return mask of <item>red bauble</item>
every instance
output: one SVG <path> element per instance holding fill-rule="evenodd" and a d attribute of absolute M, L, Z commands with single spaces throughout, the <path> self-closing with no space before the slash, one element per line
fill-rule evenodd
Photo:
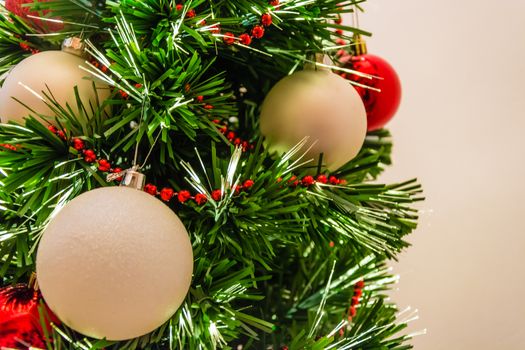
<path fill-rule="evenodd" d="M 40 19 L 33 18 L 29 18 L 28 15 L 39 17 L 44 17 L 48 18 L 49 10 L 37 11 L 31 11 L 31 6 L 28 4 L 31 4 L 43 2 L 47 2 L 49 0 L 5 0 L 5 8 L 14 14 L 22 18 L 32 26 L 36 29 L 45 32 L 56 32 L 62 30 L 64 27 L 63 23 L 59 23 L 48 21 L 44 21 Z"/>
<path fill-rule="evenodd" d="M 380 57 L 368 54 L 354 56 L 348 55 L 342 57 L 340 60 L 344 68 L 350 69 L 373 76 L 379 77 L 382 79 L 370 79 L 350 74 L 342 74 L 345 78 L 380 90 L 380 92 L 356 86 L 355 87 L 362 98 L 367 112 L 368 126 L 368 131 L 371 131 L 383 128 L 393 117 L 398 110 L 401 100 L 402 92 L 400 80 L 394 68 L 386 61 Z"/>
<path fill-rule="evenodd" d="M 45 349 L 44 332 L 40 320 L 39 307 L 41 298 L 40 293 L 31 288 L 25 284 L 20 284 L 0 289 L 0 348 L 25 349 L 31 347 Z M 57 324 L 60 323 L 46 306 L 46 313 L 51 319 L 44 321 L 48 326 L 48 335 L 51 331 L 50 322 Z"/>

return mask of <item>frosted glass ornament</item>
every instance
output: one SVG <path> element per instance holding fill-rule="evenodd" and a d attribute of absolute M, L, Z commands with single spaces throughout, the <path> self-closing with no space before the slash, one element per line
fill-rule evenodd
<path fill-rule="evenodd" d="M 330 171 L 336 170 L 354 158 L 359 152 L 366 136 L 367 126 L 367 120 L 365 108 L 357 91 L 344 79 L 337 75 L 325 70 L 303 70 L 295 73 L 279 81 L 268 94 L 263 104 L 260 119 L 260 126 L 262 134 L 266 137 L 270 150 L 280 153 L 285 153 L 295 146 L 305 137 L 309 136 L 311 142 L 318 141 L 307 154 L 306 159 L 314 158 L 317 163 L 320 153 L 323 153 L 323 162 Z"/>
<path fill-rule="evenodd" d="M 193 268 L 193 252 L 187 231 L 178 217 L 164 203 L 142 191 L 126 187 L 106 187 L 86 192 L 70 202 L 53 218 L 44 232 L 38 248 L 36 266 L 38 282 L 46 303 L 63 323 L 82 334 L 95 338 L 113 340 L 126 340 L 147 334 L 164 324 L 180 307 L 189 289 Z"/>
<path fill-rule="evenodd" d="M 45 98 L 44 93 L 49 94 L 48 88 L 58 103 L 65 108 L 68 103 L 75 113 L 78 113 L 77 102 L 75 95 L 74 86 L 78 87 L 79 94 L 88 114 L 91 110 L 90 105 L 97 106 L 97 95 L 100 103 L 110 96 L 109 87 L 100 81 L 96 80 L 96 92 L 92 86 L 94 78 L 79 66 L 86 66 L 85 60 L 76 55 L 61 51 L 45 51 L 28 57 L 15 66 L 9 73 L 0 90 L 0 122 L 5 123 L 12 121 L 22 124 L 25 118 L 31 113 L 23 104 L 32 109 L 37 113 L 49 116 L 54 116 L 42 99 Z M 16 101 L 13 97 L 20 101 Z"/>

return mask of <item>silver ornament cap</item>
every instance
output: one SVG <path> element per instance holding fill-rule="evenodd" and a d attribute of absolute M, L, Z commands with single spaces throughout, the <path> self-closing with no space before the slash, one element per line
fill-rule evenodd
<path fill-rule="evenodd" d="M 64 40 L 61 47 L 62 51 L 76 55 L 80 57 L 81 57 L 85 56 L 86 52 L 85 51 L 85 45 L 80 37 L 69 37 Z"/>
<path fill-rule="evenodd" d="M 146 179 L 145 175 L 141 173 L 138 171 L 138 167 L 133 167 L 125 172 L 123 179 L 120 185 L 121 186 L 129 187 L 135 189 L 139 190 L 143 190 L 145 185 Z"/>

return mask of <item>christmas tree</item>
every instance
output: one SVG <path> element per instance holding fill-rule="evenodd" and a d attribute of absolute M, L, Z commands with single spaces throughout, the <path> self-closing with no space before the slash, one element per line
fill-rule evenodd
<path fill-rule="evenodd" d="M 411 336 L 402 333 L 412 315 L 400 313 L 386 295 L 396 278 L 386 264 L 409 245 L 404 238 L 417 227 L 417 211 L 412 204 L 422 199 L 420 186 L 415 180 L 385 185 L 376 180 L 390 163 L 392 146 L 389 132 L 383 127 L 398 106 L 400 90 L 394 73 L 382 73 L 381 63 L 366 55 L 363 37 L 370 33 L 342 23 L 343 16 L 361 11 L 362 0 L 190 0 L 177 2 L 168 0 L 69 0 L 27 1 L 7 1 L 0 16 L 0 207 L 0 346 L 13 348 L 98 349 L 408 349 Z"/>

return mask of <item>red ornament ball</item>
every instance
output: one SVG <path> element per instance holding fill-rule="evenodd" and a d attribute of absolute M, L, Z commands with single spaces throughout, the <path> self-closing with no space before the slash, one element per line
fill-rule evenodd
<path fill-rule="evenodd" d="M 41 325 L 39 309 L 41 298 L 40 293 L 32 288 L 25 284 L 17 284 L 19 285 L 5 287 L 0 289 L 0 348 L 24 349 L 29 347 L 46 349 L 44 331 Z M 49 316 L 44 321 L 47 326 L 47 331 L 49 335 L 51 331 L 50 322 L 60 324 L 59 320 L 52 313 L 46 305 L 46 311 L 43 315 Z"/>
<path fill-rule="evenodd" d="M 343 73 L 343 77 L 367 86 L 380 90 L 380 91 L 354 86 L 363 100 L 367 113 L 368 127 L 368 131 L 378 130 L 384 127 L 393 117 L 397 111 L 401 101 L 402 91 L 400 79 L 392 66 L 386 61 L 380 57 L 368 54 L 353 56 L 349 55 L 343 56 L 340 60 L 343 67 L 380 78 L 369 79 L 352 74 Z"/>
<path fill-rule="evenodd" d="M 51 19 L 58 19 L 52 17 L 49 10 L 35 11 L 31 11 L 31 6 L 28 5 L 31 4 L 43 2 L 47 2 L 49 0 L 5 0 L 5 8 L 12 13 L 22 18 L 32 26 L 36 29 L 45 32 L 56 32 L 61 30 L 64 28 L 64 24 L 55 22 L 47 21 L 35 18 L 30 18 L 27 16 L 43 17 Z"/>

